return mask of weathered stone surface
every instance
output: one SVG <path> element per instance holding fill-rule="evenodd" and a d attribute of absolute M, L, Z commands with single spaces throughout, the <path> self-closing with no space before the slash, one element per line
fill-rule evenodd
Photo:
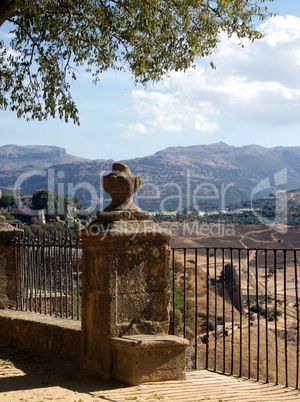
<path fill-rule="evenodd" d="M 167 333 L 169 324 L 169 301 L 170 297 L 168 264 L 170 247 L 170 235 L 168 231 L 162 231 L 152 221 L 116 221 L 107 226 L 98 226 L 97 235 L 90 235 L 87 231 L 81 234 L 83 241 L 83 273 L 82 282 L 84 291 L 82 296 L 83 310 L 82 316 L 83 334 L 83 345 L 85 360 L 85 366 L 99 372 L 102 366 L 108 377 L 108 369 L 104 367 L 111 363 L 109 338 L 133 334 L 152 334 Z M 106 353 L 105 348 L 109 349 Z"/>
<path fill-rule="evenodd" d="M 16 235 L 17 231 L 18 233 L 23 232 L 23 231 L 19 229 L 15 229 L 14 227 L 9 224 L 5 222 L 5 220 L 4 216 L 0 215 L 0 244 L 4 244 L 2 245 L 9 244 L 12 240 L 15 235 Z"/>
<path fill-rule="evenodd" d="M 112 167 L 112 172 L 109 174 L 103 177 L 102 181 L 104 190 L 112 197 L 111 204 L 104 210 L 107 211 L 121 210 L 123 211 L 130 210 L 132 211 L 140 209 L 133 203 L 133 197 L 135 192 L 137 192 L 140 187 L 141 183 L 140 177 L 133 175 L 128 166 L 124 164 L 120 163 L 114 163 Z"/>
<path fill-rule="evenodd" d="M 109 297 L 110 303 L 110 315 L 114 324 L 110 329 L 109 336 L 118 336 L 122 335 L 121 327 L 128 326 L 132 327 L 136 324 L 144 321 L 151 321 L 161 323 L 161 332 L 165 332 L 168 327 L 169 283 L 168 261 L 169 257 L 170 237 L 168 233 L 160 233 L 156 228 L 156 233 L 146 233 L 138 230 L 138 222 L 134 232 L 130 233 L 126 230 L 122 233 L 120 228 L 116 231 L 107 230 L 96 236 L 83 236 L 83 248 L 89 251 L 87 257 L 83 256 L 83 264 L 84 268 L 83 279 L 87 285 L 87 294 L 93 294 L 103 300 Z M 103 309 L 99 311 L 101 315 L 105 314 L 102 302 Z M 89 301 L 91 296 L 87 296 Z"/>
<path fill-rule="evenodd" d="M 112 197 L 111 205 L 104 211 L 98 213 L 96 221 L 92 222 L 86 230 L 77 233 L 82 239 L 83 250 L 82 299 L 82 349 L 85 368 L 93 370 L 105 377 L 119 376 L 127 359 L 122 360 L 122 356 L 128 356 L 130 368 L 137 366 L 146 366 L 143 375 L 139 377 L 134 372 L 127 382 L 132 383 L 157 379 L 182 379 L 184 370 L 186 341 L 178 343 L 174 340 L 162 341 L 161 334 L 167 335 L 169 326 L 169 303 L 170 299 L 169 278 L 170 232 L 162 229 L 150 220 L 149 214 L 138 209 L 133 203 L 133 195 L 140 185 L 140 179 L 134 176 L 126 165 L 114 163 L 112 173 L 102 179 L 104 188 Z M 139 336 L 154 335 L 149 342 L 144 338 L 131 345 L 127 336 Z M 144 359 L 152 361 L 149 367 Z M 143 347 L 136 347 L 140 343 Z M 178 372 L 175 367 L 180 367 Z"/>
<path fill-rule="evenodd" d="M 186 339 L 168 335 L 135 335 L 121 338 L 112 338 L 113 369 L 113 377 L 118 380 L 126 383 L 130 385 L 136 385 L 145 382 L 171 380 L 185 380 L 185 350 L 189 343 Z"/>
<path fill-rule="evenodd" d="M 109 223 L 119 221 L 132 221 L 136 222 L 138 220 L 148 220 L 150 219 L 150 215 L 148 212 L 144 211 L 135 210 L 121 211 L 113 210 L 115 211 L 97 212 L 97 221 L 95 221 L 99 224 L 105 224 L 105 222 Z"/>
<path fill-rule="evenodd" d="M 52 357 L 56 356 L 73 362 L 79 364 L 81 363 L 81 325 L 80 321 L 56 318 L 35 313 L 7 310 L 0 310 L 0 346 L 9 346 L 15 348 L 26 349 L 41 353 Z"/>

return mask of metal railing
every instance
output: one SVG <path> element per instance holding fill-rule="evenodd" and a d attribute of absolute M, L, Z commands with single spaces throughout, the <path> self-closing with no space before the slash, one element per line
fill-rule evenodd
<path fill-rule="evenodd" d="M 171 321 L 170 332 L 189 339 L 190 343 L 188 362 L 189 368 L 204 368 L 218 372 L 287 386 L 299 389 L 299 366 L 300 362 L 299 351 L 300 342 L 299 323 L 299 289 L 298 280 L 300 265 L 300 250 L 272 249 L 206 248 L 173 248 L 171 284 L 172 291 L 171 304 Z"/>
<path fill-rule="evenodd" d="M 191 369 L 205 369 L 271 383 L 280 384 L 299 389 L 300 370 L 300 313 L 299 306 L 300 298 L 298 281 L 300 265 L 300 249 L 191 248 L 172 248 L 170 333 L 185 337 L 190 340 L 187 356 L 187 367 Z M 69 235 L 62 237 L 18 238 L 14 240 L 18 289 L 17 296 L 17 310 L 32 311 L 53 316 L 77 319 L 81 319 L 81 240 Z"/>
<path fill-rule="evenodd" d="M 16 310 L 36 312 L 43 314 L 47 314 L 57 317 L 77 319 L 81 319 L 81 240 L 71 234 L 66 234 L 66 236 L 52 237 L 45 237 L 43 236 L 35 238 L 19 236 L 14 239 L 17 287 Z"/>

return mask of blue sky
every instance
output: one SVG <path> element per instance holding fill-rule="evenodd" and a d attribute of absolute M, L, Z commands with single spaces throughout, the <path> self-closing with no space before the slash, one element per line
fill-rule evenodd
<path fill-rule="evenodd" d="M 13 113 L 6 111 L 0 111 L 0 145 L 10 144 L 25 145 L 54 145 L 66 148 L 68 153 L 91 159 L 108 159 L 121 160 L 150 155 L 167 147 L 209 144 L 222 141 L 230 145 L 240 146 L 250 144 L 258 144 L 266 147 L 285 146 L 300 146 L 300 0 L 276 0 L 268 5 L 270 10 L 278 12 L 278 16 L 264 22 L 259 28 L 265 33 L 265 38 L 252 44 L 245 42 L 243 48 L 232 41 L 224 40 L 219 47 L 218 52 L 209 59 L 197 61 L 197 69 L 183 73 L 173 73 L 170 79 L 166 79 L 153 87 L 150 83 L 146 88 L 135 86 L 130 74 L 110 71 L 103 74 L 99 83 L 95 86 L 88 75 L 83 74 L 72 87 L 72 93 L 80 112 L 80 127 L 54 119 L 43 122 L 27 122 L 22 119 L 17 119 Z M 218 69 L 213 71 L 209 65 L 211 58 Z M 0 35 L 5 34 L 5 23 L 0 29 Z"/>

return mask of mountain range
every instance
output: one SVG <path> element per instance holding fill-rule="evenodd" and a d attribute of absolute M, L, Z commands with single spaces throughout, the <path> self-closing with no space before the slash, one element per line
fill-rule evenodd
<path fill-rule="evenodd" d="M 198 209 L 210 207 L 215 208 L 222 208 L 228 205 L 274 193 L 279 190 L 300 189 L 300 147 L 282 146 L 273 148 L 251 145 L 239 147 L 231 146 L 221 142 L 215 144 L 168 148 L 149 156 L 121 161 L 129 166 L 133 173 L 142 178 L 142 185 L 135 202 L 144 209 L 153 210 L 178 210 L 191 205 Z M 0 148 L 0 190 L 5 191 L 12 191 L 16 183 L 22 195 L 29 194 L 40 188 L 49 188 L 65 195 L 75 193 L 85 206 L 89 206 L 92 201 L 106 205 L 109 201 L 109 196 L 104 193 L 100 184 L 101 176 L 110 172 L 113 160 L 89 160 L 70 155 L 63 148 L 51 146 L 28 146 L 6 145 Z"/>

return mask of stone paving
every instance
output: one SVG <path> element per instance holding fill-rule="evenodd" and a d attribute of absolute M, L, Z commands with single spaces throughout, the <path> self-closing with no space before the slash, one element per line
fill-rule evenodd
<path fill-rule="evenodd" d="M 52 401 L 75 402 L 106 401 L 112 402 L 141 401 L 153 401 L 158 400 L 188 402 L 206 401 L 219 402 L 237 401 L 242 402 L 255 402 L 260 401 L 269 402 L 300 401 L 300 392 L 283 387 L 243 380 L 206 371 L 193 371 L 187 372 L 187 381 L 173 381 L 150 383 L 129 387 L 114 381 L 104 381 L 92 374 L 58 360 L 53 362 L 29 352 L 17 352 L 2 348 L 0 352 L 0 402 L 44 402 Z"/>

